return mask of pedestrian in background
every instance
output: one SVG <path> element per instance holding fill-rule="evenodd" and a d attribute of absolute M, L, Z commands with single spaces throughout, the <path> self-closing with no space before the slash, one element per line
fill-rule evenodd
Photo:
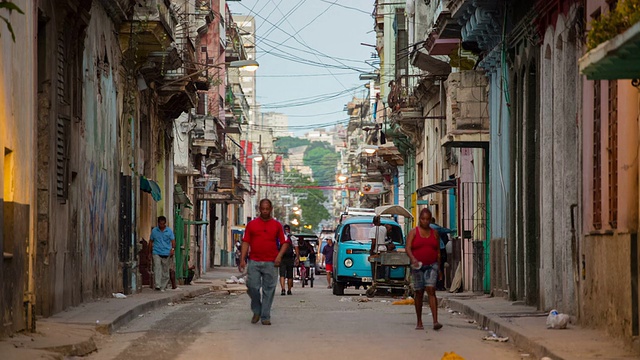
<path fill-rule="evenodd" d="M 166 216 L 159 216 L 157 219 L 158 226 L 153 228 L 150 237 L 150 246 L 153 259 L 154 277 L 154 282 L 155 290 L 161 291 L 165 290 L 170 279 L 170 272 L 171 264 L 175 250 L 175 236 L 172 230 L 166 226 Z"/>
<path fill-rule="evenodd" d="M 417 319 L 416 330 L 420 330 L 424 329 L 422 321 L 422 310 L 424 293 L 426 289 L 433 320 L 433 329 L 438 330 L 442 327 L 437 318 L 437 301 L 435 287 L 438 279 L 440 255 L 440 244 L 438 232 L 430 227 L 432 214 L 429 209 L 425 208 L 420 212 L 419 225 L 410 231 L 407 237 L 406 251 L 411 261 L 413 282 L 413 286 L 415 293 L 415 310 Z"/>
<path fill-rule="evenodd" d="M 271 217 L 272 207 L 272 202 L 267 198 L 260 200 L 259 207 L 260 216 L 247 223 L 242 245 L 239 271 L 243 272 L 247 267 L 247 280 L 246 284 L 251 301 L 251 308 L 253 315 L 251 322 L 255 324 L 261 320 L 263 325 L 271 325 L 270 312 L 278 280 L 278 272 L 276 268 L 280 266 L 284 254 L 291 244 L 284 233 L 282 224 Z M 278 248 L 278 239 L 283 239 L 279 251 Z M 246 257 L 250 250 L 248 263 Z"/>
<path fill-rule="evenodd" d="M 324 258 L 327 281 L 328 285 L 327 288 L 332 289 L 332 283 L 333 261 L 333 249 L 334 251 L 333 239 L 330 237 L 326 237 L 326 244 L 322 250 L 322 253 Z"/>
<path fill-rule="evenodd" d="M 293 279 L 294 266 L 299 259 L 299 251 L 297 238 L 295 236 L 291 236 L 290 231 L 290 227 L 287 223 L 284 227 L 284 231 L 285 235 L 291 244 L 283 255 L 282 262 L 279 268 L 281 291 L 281 295 L 292 295 Z M 285 279 L 287 283 L 287 290 L 285 293 Z"/>
<path fill-rule="evenodd" d="M 436 287 L 436 290 L 442 291 L 446 290 L 445 285 L 443 273 L 445 268 L 444 264 L 447 262 L 447 256 L 446 245 L 449 241 L 449 237 L 448 234 L 456 231 L 441 226 L 436 223 L 435 217 L 432 217 L 430 227 L 437 231 L 440 244 L 440 248 L 439 275 Z"/>
<path fill-rule="evenodd" d="M 371 242 L 370 254 L 373 255 L 378 254 L 382 251 L 386 251 L 387 249 L 385 245 L 385 242 L 387 234 L 387 228 L 381 224 L 381 220 L 380 216 L 374 216 L 372 220 L 373 226 L 369 231 L 369 238 Z M 382 280 L 386 279 L 386 274 L 387 266 L 378 265 L 376 274 L 376 266 L 374 262 L 371 262 L 371 267 L 372 277 L 375 277 L 376 280 Z"/>

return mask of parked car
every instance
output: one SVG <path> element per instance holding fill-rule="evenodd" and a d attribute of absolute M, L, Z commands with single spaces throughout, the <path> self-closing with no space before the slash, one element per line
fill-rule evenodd
<path fill-rule="evenodd" d="M 353 286 L 357 289 L 368 286 L 372 284 L 372 274 L 371 263 L 367 260 L 370 255 L 371 243 L 369 232 L 373 225 L 374 209 L 360 209 L 352 210 L 348 209 L 341 217 L 341 221 L 336 230 L 334 249 L 333 271 L 333 295 L 343 295 L 346 287 Z M 388 224 L 392 225 L 391 237 L 397 249 L 404 248 L 405 242 L 400 225 L 390 217 L 381 217 L 382 225 Z M 399 268 L 391 267 L 390 274 L 390 279 L 405 279 L 405 268 Z"/>

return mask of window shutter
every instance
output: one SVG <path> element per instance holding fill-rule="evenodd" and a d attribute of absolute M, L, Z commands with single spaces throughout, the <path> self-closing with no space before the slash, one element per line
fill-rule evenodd
<path fill-rule="evenodd" d="M 61 115 L 57 117 L 56 130 L 56 193 L 59 200 L 64 204 L 68 198 L 68 186 L 69 178 L 68 180 L 69 154 L 69 145 L 68 137 L 69 139 L 70 122 L 68 117 L 66 117 Z"/>

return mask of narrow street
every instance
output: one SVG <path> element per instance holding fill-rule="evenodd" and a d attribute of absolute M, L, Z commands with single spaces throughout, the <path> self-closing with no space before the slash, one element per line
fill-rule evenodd
<path fill-rule="evenodd" d="M 368 357 L 374 359 L 397 357 L 439 359 L 447 352 L 453 351 L 467 359 L 521 359 L 521 353 L 510 343 L 489 342 L 481 339 L 489 333 L 479 329 L 464 316 L 441 308 L 439 321 L 446 326 L 437 332 L 430 329 L 431 319 L 427 307 L 424 312 L 426 331 L 414 331 L 415 319 L 413 306 L 394 306 L 392 297 L 377 297 L 366 302 L 363 290 L 347 290 L 344 296 L 334 296 L 326 286 L 326 280 L 318 279 L 314 288 L 300 288 L 297 283 L 292 296 L 280 296 L 277 292 L 272 315 L 272 326 L 250 323 L 249 298 L 244 294 L 230 295 L 225 292 L 214 292 L 180 303 L 165 306 L 138 318 L 111 336 L 104 336 L 98 339 L 98 352 L 90 355 L 87 359 L 127 359 L 131 358 L 160 360 L 169 359 L 245 359 L 257 354 L 266 359 L 343 359 Z"/>

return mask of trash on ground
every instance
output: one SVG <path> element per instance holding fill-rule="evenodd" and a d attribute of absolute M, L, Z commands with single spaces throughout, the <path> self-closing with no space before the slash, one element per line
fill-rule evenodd
<path fill-rule="evenodd" d="M 360 297 L 355 301 L 360 302 L 369 302 L 372 301 L 368 298 Z"/>
<path fill-rule="evenodd" d="M 226 283 L 229 284 L 233 284 L 238 283 L 239 279 L 235 276 L 231 276 L 230 278 L 226 280 Z"/>
<path fill-rule="evenodd" d="M 307 301 L 303 300 L 300 300 L 301 303 L 305 303 Z"/>
<path fill-rule="evenodd" d="M 216 305 L 221 304 L 221 301 L 216 301 L 218 302 L 205 302 L 204 305 Z"/>
<path fill-rule="evenodd" d="M 241 278 L 238 280 L 238 284 L 245 284 L 246 282 L 244 278 Z"/>
<path fill-rule="evenodd" d="M 472 324 L 476 324 L 477 322 L 474 320 L 468 320 L 468 323 Z"/>
<path fill-rule="evenodd" d="M 232 296 L 236 296 L 239 294 L 235 292 L 230 292 L 230 295 Z"/>
<path fill-rule="evenodd" d="M 137 316 L 139 317 L 144 317 L 144 314 L 140 314 L 140 315 Z"/>
<path fill-rule="evenodd" d="M 391 304 L 394 305 L 412 305 L 414 304 L 414 300 L 412 297 L 408 297 L 408 298 L 400 300 L 395 301 Z"/>
<path fill-rule="evenodd" d="M 383 303 L 387 303 L 391 301 L 386 300 L 382 300 L 379 302 Z"/>
<path fill-rule="evenodd" d="M 495 332 L 491 331 L 489 335 L 490 336 L 487 336 L 483 337 L 483 340 L 501 342 L 507 342 L 509 339 L 509 337 L 502 337 L 498 336 Z"/>
<path fill-rule="evenodd" d="M 445 352 L 441 360 L 464 360 L 464 358 L 454 352 Z"/>
<path fill-rule="evenodd" d="M 176 304 L 172 302 L 170 302 L 166 305 L 170 306 L 174 306 Z"/>
<path fill-rule="evenodd" d="M 550 311 L 550 312 L 547 318 L 546 323 L 548 329 L 566 329 L 570 319 L 569 315 L 560 313 L 554 309 Z"/>
<path fill-rule="evenodd" d="M 340 300 L 340 302 L 351 302 L 352 300 L 352 298 L 350 297 L 342 297 Z"/>
<path fill-rule="evenodd" d="M 112 296 L 115 298 L 120 299 L 124 299 L 128 297 L 122 293 L 112 293 Z"/>

